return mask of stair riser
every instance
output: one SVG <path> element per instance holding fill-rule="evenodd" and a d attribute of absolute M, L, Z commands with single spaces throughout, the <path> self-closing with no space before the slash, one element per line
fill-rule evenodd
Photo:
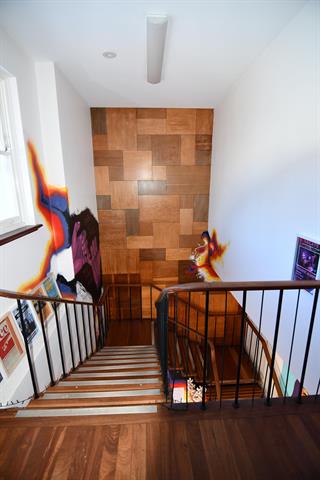
<path fill-rule="evenodd" d="M 120 415 L 131 414 L 142 414 L 157 413 L 157 406 L 153 405 L 148 405 L 146 406 L 142 405 L 140 406 L 127 406 L 129 407 L 121 406 L 113 407 L 79 408 L 57 409 L 52 409 L 48 410 L 44 409 L 30 410 L 26 409 L 18 411 L 16 416 L 24 418 L 29 417 L 29 418 L 40 417 L 58 417 L 65 416 L 69 417 L 74 416 L 86 416 L 109 415 L 115 415 L 122 414 Z"/>
<path fill-rule="evenodd" d="M 114 366 L 107 366 L 103 365 L 103 366 L 93 364 L 89 366 L 83 366 L 78 369 L 79 372 L 87 371 L 91 370 L 95 370 L 100 371 L 98 370 L 111 371 L 115 370 L 120 371 L 118 370 L 125 371 L 135 369 L 144 369 L 148 368 L 153 369 L 158 367 L 159 369 L 159 364 L 157 363 L 151 363 L 149 364 L 133 364 Z"/>
<path fill-rule="evenodd" d="M 86 392 L 64 393 L 47 393 L 41 398 L 47 400 L 53 400 L 57 399 L 61 400 L 66 399 L 76 399 L 99 398 L 114 398 L 121 397 L 150 396 L 161 395 L 160 389 L 151 389 L 149 390 L 146 389 L 142 390 L 127 390 L 119 391 L 97 392 Z"/>
<path fill-rule="evenodd" d="M 70 378 L 74 379 L 79 378 L 85 378 L 90 377 L 94 378 L 113 377 L 129 377 L 150 376 L 160 376 L 161 372 L 158 370 L 151 370 L 147 372 L 125 372 L 119 373 L 115 372 L 105 373 L 74 373 L 70 375 Z"/>
<path fill-rule="evenodd" d="M 115 385 L 130 385 L 134 386 L 135 385 L 154 384 L 156 380 L 153 378 L 135 378 L 137 379 L 105 380 L 93 380 L 63 381 L 59 382 L 59 386 L 79 386 L 77 387 L 86 386 L 101 386 L 106 385 L 110 386 Z"/>
<path fill-rule="evenodd" d="M 97 360 L 94 359 L 87 361 L 85 365 L 130 365 L 132 364 L 132 360 L 110 360 L 112 361 L 106 360 Z M 135 360 L 135 364 L 139 365 L 144 364 L 148 364 L 148 365 L 152 364 L 156 361 L 152 359 L 149 361 L 145 359 L 142 358 L 138 360 L 140 361 Z"/>

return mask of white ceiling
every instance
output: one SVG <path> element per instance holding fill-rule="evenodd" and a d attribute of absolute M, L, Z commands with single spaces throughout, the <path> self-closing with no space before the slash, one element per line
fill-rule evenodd
<path fill-rule="evenodd" d="M 15 41 L 37 60 L 53 60 L 90 106 L 215 107 L 231 85 L 303 6 L 307 0 L 255 0 L 159 1 L 55 0 L 0 0 L 0 24 Z M 146 14 L 168 13 L 169 22 L 162 83 L 155 85 L 146 83 Z M 106 60 L 101 53 L 107 50 L 117 51 L 117 59 Z"/>

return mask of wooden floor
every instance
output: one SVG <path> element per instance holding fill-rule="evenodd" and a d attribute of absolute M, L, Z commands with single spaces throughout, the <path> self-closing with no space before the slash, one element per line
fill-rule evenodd
<path fill-rule="evenodd" d="M 152 321 L 144 319 L 142 320 L 129 320 L 123 319 L 121 320 L 114 320 L 109 323 L 109 328 L 107 344 L 108 346 L 129 345 L 150 345 L 152 342 Z"/>
<path fill-rule="evenodd" d="M 0 480 L 56 479 L 61 480 L 130 479 L 165 480 L 192 479 L 315 479 L 320 478 L 320 402 L 309 401 L 301 407 L 293 403 L 285 407 L 281 405 L 270 407 L 258 402 L 254 408 L 245 405 L 236 410 L 228 404 L 220 410 L 214 405 L 204 412 L 197 410 L 174 412 L 164 409 L 156 415 L 38 419 L 18 419 L 7 417 L 3 412 L 0 416 Z"/>

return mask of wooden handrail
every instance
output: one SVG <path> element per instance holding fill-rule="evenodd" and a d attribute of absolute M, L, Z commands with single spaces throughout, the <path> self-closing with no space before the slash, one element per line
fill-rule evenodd
<path fill-rule="evenodd" d="M 90 302 L 68 299 L 59 297 L 37 296 L 31 294 L 19 292 L 15 292 L 4 290 L 0 290 L 0 297 L 18 300 L 44 301 L 47 302 L 54 303 L 75 304 L 79 304 L 91 306 L 95 306 L 95 302 Z"/>
<path fill-rule="evenodd" d="M 240 291 L 256 291 L 279 290 L 315 289 L 316 288 L 320 288 L 320 280 L 300 280 L 298 281 L 288 280 L 282 281 L 263 281 L 241 282 L 207 282 L 191 283 L 171 286 L 163 289 L 161 294 L 157 301 L 158 304 L 163 298 L 175 293 L 184 292 L 217 291 L 215 292 Z"/>
<path fill-rule="evenodd" d="M 260 342 L 266 357 L 267 362 L 270 368 L 271 362 L 271 356 L 269 351 L 267 342 L 263 336 L 259 331 L 255 325 L 247 315 L 246 316 L 246 321 L 247 323 L 256 335 Z M 279 380 L 276 373 L 274 368 L 273 372 L 272 377 L 277 393 L 279 397 L 283 397 L 283 395 Z"/>
<path fill-rule="evenodd" d="M 216 389 L 217 397 L 219 400 L 221 396 L 221 386 L 219 376 L 216 359 L 216 355 L 214 343 L 212 340 L 208 340 L 208 343 L 210 347 L 211 362 L 213 371 L 213 376 Z"/>
<path fill-rule="evenodd" d="M 104 291 L 103 291 L 98 303 L 99 305 L 103 304 L 108 293 L 109 289 L 119 287 L 141 288 L 144 287 L 152 288 L 159 291 L 160 292 L 162 292 L 162 289 L 156 285 L 152 283 L 112 283 L 108 284 L 105 284 L 104 287 Z"/>

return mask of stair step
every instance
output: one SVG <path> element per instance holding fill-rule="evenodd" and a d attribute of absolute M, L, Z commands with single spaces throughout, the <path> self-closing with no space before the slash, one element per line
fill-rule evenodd
<path fill-rule="evenodd" d="M 161 371 L 159 370 L 152 370 L 148 371 L 144 371 L 122 372 L 110 372 L 102 373 L 104 372 L 98 373 L 85 372 L 83 373 L 72 373 L 69 378 L 74 378 L 72 379 L 81 378 L 86 378 L 90 377 L 95 378 L 100 378 L 123 377 L 128 377 L 151 376 L 157 376 L 157 377 L 161 375 Z"/>
<path fill-rule="evenodd" d="M 158 355 L 154 354 L 111 354 L 109 355 L 96 353 L 92 358 L 101 359 L 107 359 L 105 360 L 111 359 L 115 359 L 122 360 L 126 359 L 130 360 L 139 359 L 158 359 Z"/>
<path fill-rule="evenodd" d="M 90 370 L 91 371 L 95 370 L 96 371 L 101 371 L 99 370 L 106 371 L 120 370 L 123 371 L 131 371 L 143 369 L 144 370 L 153 369 L 158 367 L 159 369 L 159 363 L 142 364 L 141 362 L 141 364 L 137 364 L 117 365 L 97 365 L 93 364 L 91 365 L 85 364 L 85 365 L 78 368 L 77 371 L 81 372 Z"/>
<path fill-rule="evenodd" d="M 94 364 L 101 365 L 131 365 L 133 360 L 132 359 L 118 360 L 106 360 L 102 359 L 102 360 L 94 358 L 92 358 L 85 362 L 85 365 L 90 365 Z M 142 364 L 147 364 L 149 365 L 155 362 L 155 360 L 158 362 L 158 359 L 153 359 L 154 358 L 148 359 L 143 358 L 135 360 L 134 359 L 134 363 L 139 365 Z"/>
<path fill-rule="evenodd" d="M 134 383 L 124 384 L 108 384 L 106 385 L 103 381 L 103 385 L 98 384 L 90 385 L 83 385 L 84 382 L 75 382 L 81 384 L 76 386 L 71 385 L 71 382 L 67 382 L 67 385 L 62 385 L 58 384 L 53 387 L 49 387 L 46 391 L 48 393 L 53 393 L 84 392 L 106 392 L 132 390 L 136 390 L 153 389 L 162 390 L 162 383 L 154 381 L 153 383 L 140 384 L 136 384 L 134 379 Z"/>
<path fill-rule="evenodd" d="M 140 345 L 106 345 L 101 349 L 107 349 L 111 348 L 116 349 L 133 349 L 152 348 L 156 348 L 155 345 L 147 344 L 148 345 L 142 344 Z"/>
<path fill-rule="evenodd" d="M 121 406 L 107 407 L 85 408 L 75 408 L 53 409 L 27 409 L 19 410 L 16 415 L 18 417 L 47 417 L 70 416 L 84 416 L 107 415 L 115 415 L 119 414 L 123 415 L 128 414 L 142 414 L 157 413 L 157 405 L 138 405 L 136 406 Z"/>
<path fill-rule="evenodd" d="M 151 384 L 155 383 L 156 378 L 142 378 L 137 378 L 126 379 L 104 380 L 80 380 L 82 379 L 76 380 L 66 380 L 59 382 L 59 386 L 79 386 L 77 387 L 85 386 L 112 385 L 110 386 L 120 385 L 124 385 L 128 384 L 133 385 L 141 384 L 139 385 L 147 384 Z"/>
<path fill-rule="evenodd" d="M 106 353 L 110 352 L 115 353 L 131 353 L 129 354 L 138 353 L 157 353 L 157 349 L 153 347 L 151 348 L 103 348 L 99 350 L 99 352 Z"/>
<path fill-rule="evenodd" d="M 61 399 L 71 399 L 82 398 L 80 399 L 89 398 L 108 398 L 121 397 L 150 396 L 161 395 L 161 389 L 136 389 L 134 390 L 115 390 L 95 392 L 76 392 L 58 393 L 48 392 L 44 394 L 41 398 L 46 400 Z"/>
<path fill-rule="evenodd" d="M 43 408 L 47 409 L 56 408 L 70 408 L 92 407 L 136 405 L 146 405 L 159 403 L 163 403 L 164 399 L 163 395 L 154 395 L 152 396 L 121 397 L 99 398 L 80 398 L 58 399 L 39 399 L 31 401 L 28 405 L 27 409 L 36 409 Z"/>

